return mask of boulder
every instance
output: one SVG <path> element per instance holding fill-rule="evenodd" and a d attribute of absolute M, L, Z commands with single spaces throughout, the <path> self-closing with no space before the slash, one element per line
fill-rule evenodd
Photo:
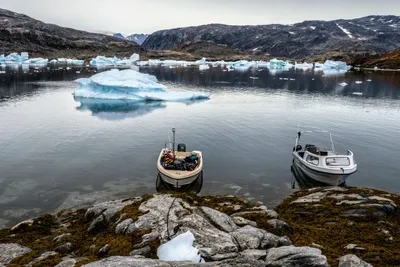
<path fill-rule="evenodd" d="M 363 261 L 355 255 L 351 254 L 349 254 L 339 258 L 339 263 L 338 267 L 373 267 L 370 264 Z"/>
<path fill-rule="evenodd" d="M 131 251 L 130 254 L 130 256 L 134 256 L 139 255 L 145 256 L 149 254 L 151 250 L 150 246 L 145 246 L 145 247 Z"/>
<path fill-rule="evenodd" d="M 18 244 L 8 243 L 10 244 L 0 244 L 0 264 L 5 264 L 3 265 L 9 264 L 12 260 L 32 251 L 30 248 L 24 247 Z"/>
<path fill-rule="evenodd" d="M 266 257 L 267 251 L 265 250 L 251 249 L 247 249 L 249 250 L 245 250 L 241 252 L 240 251 L 240 255 L 245 258 L 253 258 L 251 259 L 259 260 Z"/>
<path fill-rule="evenodd" d="M 329 267 L 326 257 L 321 254 L 321 250 L 315 248 L 307 247 L 284 246 L 277 248 L 272 248 L 268 250 L 265 263 L 267 267 L 275 267 L 286 266 L 299 267 L 303 266 L 314 267 Z"/>
<path fill-rule="evenodd" d="M 215 226 L 219 229 L 228 233 L 234 231 L 238 228 L 237 226 L 230 217 L 226 214 L 210 208 L 206 207 L 201 207 L 200 209 L 204 214 L 207 219 Z"/>
<path fill-rule="evenodd" d="M 276 247 L 278 244 L 280 238 L 279 237 L 264 230 L 260 229 L 250 226 L 245 226 L 231 233 L 242 250 L 250 249 L 267 248 Z"/>
<path fill-rule="evenodd" d="M 249 225 L 255 227 L 257 227 L 257 223 L 253 221 L 245 219 L 245 218 L 238 216 L 233 216 L 232 219 L 235 224 L 239 226 L 244 226 Z"/>
<path fill-rule="evenodd" d="M 108 223 L 104 215 L 102 214 L 101 214 L 95 219 L 94 219 L 90 225 L 87 230 L 90 234 L 94 234 L 99 232 L 107 228 L 108 224 Z"/>
<path fill-rule="evenodd" d="M 130 219 L 127 219 L 121 222 L 117 225 L 115 230 L 116 234 L 125 234 L 127 231 L 130 225 L 134 223 L 133 219 L 129 218 Z"/>
<path fill-rule="evenodd" d="M 67 243 L 66 243 L 57 247 L 55 250 L 57 252 L 61 254 L 67 254 L 71 252 L 72 252 L 73 248 L 73 245 L 69 242 Z"/>
<path fill-rule="evenodd" d="M 101 248 L 98 252 L 98 257 L 102 257 L 106 256 L 110 249 L 110 248 L 109 244 L 107 244 Z"/>
<path fill-rule="evenodd" d="M 85 267 L 172 267 L 170 266 L 177 267 L 210 267 L 219 266 L 214 263 L 202 263 L 180 262 L 165 262 L 158 260 L 150 259 L 146 259 L 128 256 L 128 257 L 119 256 L 115 256 L 104 259 L 100 261 L 90 263 L 82 266 Z"/>
<path fill-rule="evenodd" d="M 71 236 L 71 233 L 64 233 L 66 234 L 62 234 L 58 236 L 53 239 L 53 242 L 59 242 L 64 238 L 68 236 Z"/>
<path fill-rule="evenodd" d="M 89 220 L 102 214 L 104 215 L 106 220 L 109 221 L 117 212 L 121 211 L 124 207 L 140 201 L 142 200 L 141 196 L 136 198 L 127 200 L 117 200 L 100 203 L 93 206 L 86 210 L 85 217 L 88 221 Z"/>
<path fill-rule="evenodd" d="M 268 224 L 272 226 L 274 229 L 281 230 L 287 230 L 291 229 L 291 228 L 288 223 L 285 222 L 277 219 L 270 219 L 269 221 L 268 219 Z"/>

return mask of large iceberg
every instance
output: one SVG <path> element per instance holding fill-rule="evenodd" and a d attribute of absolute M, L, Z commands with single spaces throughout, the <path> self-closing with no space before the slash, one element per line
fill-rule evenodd
<path fill-rule="evenodd" d="M 26 52 L 22 52 L 20 56 L 18 53 L 12 53 L 9 55 L 5 57 L 5 63 L 8 64 L 21 64 L 25 62 L 25 61 L 29 59 L 29 54 Z"/>
<path fill-rule="evenodd" d="M 201 93 L 189 92 L 175 92 L 167 91 L 165 86 L 159 83 L 158 82 L 155 76 L 141 73 L 132 69 L 122 70 L 113 69 L 111 70 L 96 74 L 90 78 L 82 78 L 75 81 L 80 84 L 79 88 L 75 90 L 74 97 L 79 97 L 99 99 L 129 100 L 136 101 L 177 101 L 182 102 L 200 99 L 209 99 L 209 96 Z"/>
<path fill-rule="evenodd" d="M 189 231 L 179 235 L 173 239 L 164 244 L 159 247 L 157 251 L 157 255 L 160 260 L 167 261 L 181 261 L 200 262 L 204 262 L 199 253 L 198 249 L 192 246 L 195 239 L 194 235 Z"/>

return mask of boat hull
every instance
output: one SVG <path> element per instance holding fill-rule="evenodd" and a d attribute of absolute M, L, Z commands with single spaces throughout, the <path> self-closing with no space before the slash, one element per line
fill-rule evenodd
<path fill-rule="evenodd" d="M 160 172 L 160 174 L 159 172 L 161 178 L 164 182 L 169 184 L 175 187 L 175 188 L 179 188 L 183 186 L 191 184 L 199 178 L 201 174 L 201 172 L 187 178 L 183 179 L 175 179 L 164 174 Z"/>
<path fill-rule="evenodd" d="M 342 175 L 344 174 L 335 174 L 313 170 L 296 157 L 294 157 L 294 159 L 293 164 L 301 170 L 305 175 L 314 180 L 325 184 L 334 186 L 343 184 L 348 176 L 352 174 L 353 173 Z"/>

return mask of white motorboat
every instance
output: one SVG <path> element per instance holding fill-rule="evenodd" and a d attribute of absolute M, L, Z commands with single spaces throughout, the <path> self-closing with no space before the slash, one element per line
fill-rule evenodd
<path fill-rule="evenodd" d="M 157 167 L 159 172 L 159 176 L 164 182 L 169 184 L 177 188 L 187 185 L 191 184 L 198 179 L 203 179 L 203 159 L 202 152 L 198 151 L 186 152 L 186 144 L 178 144 L 176 151 L 175 148 L 175 128 L 173 128 L 173 139 L 172 148 L 167 147 L 172 143 L 166 143 L 165 148 L 161 150 L 157 162 Z"/>
<path fill-rule="evenodd" d="M 340 185 L 344 183 L 348 176 L 349 176 L 357 171 L 357 165 L 354 159 L 354 154 L 349 149 L 346 154 L 335 153 L 332 135 L 329 131 L 299 131 L 296 138 L 296 142 L 292 152 L 293 158 L 293 164 L 299 168 L 309 177 L 317 181 L 330 185 Z M 331 146 L 329 149 L 321 148 L 311 144 L 307 144 L 303 147 L 300 143 L 301 135 L 306 133 L 320 133 L 329 134 L 330 138 Z"/>

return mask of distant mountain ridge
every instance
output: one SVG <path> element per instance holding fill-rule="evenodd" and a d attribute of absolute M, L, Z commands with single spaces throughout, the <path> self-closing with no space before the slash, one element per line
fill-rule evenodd
<path fill-rule="evenodd" d="M 29 17 L 28 16 L 3 9 L 0 9 L 0 54 L 5 54 L 25 51 L 30 53 L 34 56 L 53 57 L 79 57 L 82 59 L 88 59 L 97 55 L 120 56 L 128 56 L 145 50 L 135 43 L 105 35 L 76 30 L 42 22 Z"/>
<path fill-rule="evenodd" d="M 282 25 L 278 24 L 251 26 L 232 26 L 220 24 L 213 24 L 158 31 L 150 35 L 141 46 L 153 50 L 164 50 L 173 49 L 185 43 L 204 41 L 226 46 L 257 55 L 267 55 L 292 58 L 303 58 L 327 53 L 333 51 L 339 51 L 345 53 L 383 53 L 400 48 L 400 16 L 369 16 L 361 18 L 346 20 L 342 19 L 330 21 L 306 21 L 290 25 Z"/>
<path fill-rule="evenodd" d="M 126 37 L 126 39 L 129 39 L 127 40 L 133 41 L 140 45 L 142 45 L 145 40 L 151 35 L 147 34 L 133 34 L 131 35 Z"/>

